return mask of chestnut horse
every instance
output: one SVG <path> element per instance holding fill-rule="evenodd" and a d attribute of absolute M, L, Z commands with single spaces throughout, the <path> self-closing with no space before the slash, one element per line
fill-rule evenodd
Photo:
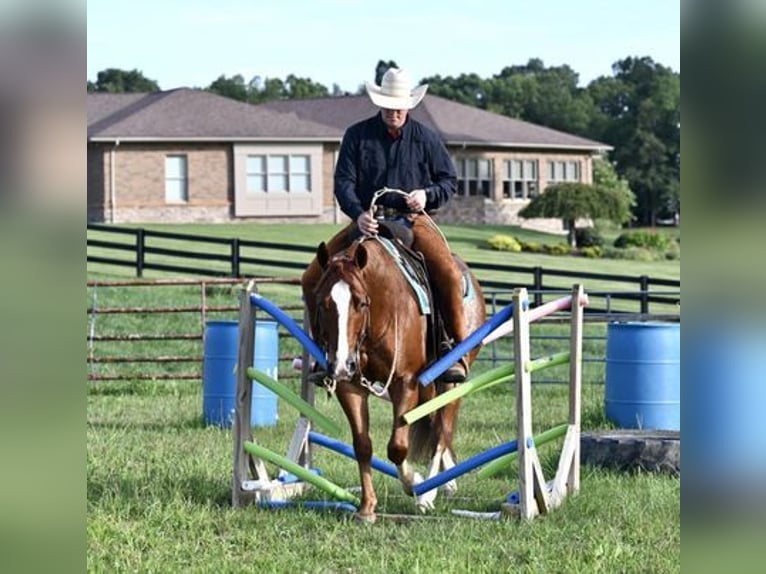
<path fill-rule="evenodd" d="M 377 501 L 371 475 L 372 442 L 369 433 L 368 399 L 371 392 L 379 396 L 383 385 L 393 405 L 393 424 L 387 451 L 388 457 L 396 466 L 405 492 L 411 496 L 413 485 L 423 480 L 410 463 L 415 460 L 430 457 L 429 477 L 455 465 L 452 443 L 459 405 L 457 400 L 410 427 L 403 419 L 403 414 L 455 385 L 436 383 L 423 387 L 416 378 L 432 358 L 429 354 L 427 317 L 422 314 L 414 290 L 378 238 L 362 238 L 331 258 L 324 243 L 318 246 L 317 260 L 324 272 L 314 292 L 316 304 L 318 333 L 314 337 L 327 354 L 330 377 L 342 408 L 350 424 L 361 481 L 362 495 L 358 518 L 374 522 Z M 465 299 L 464 309 L 470 332 L 485 321 L 484 298 L 479 284 L 462 261 L 457 261 L 472 284 L 472 297 Z M 436 493 L 435 489 L 416 498 L 417 507 L 422 511 L 432 508 Z M 469 365 L 479 352 L 476 348 L 467 358 Z M 456 484 L 452 481 L 444 487 L 454 493 Z"/>

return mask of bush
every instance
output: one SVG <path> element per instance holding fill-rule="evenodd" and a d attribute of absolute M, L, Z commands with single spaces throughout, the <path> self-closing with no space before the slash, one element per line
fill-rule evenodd
<path fill-rule="evenodd" d="M 604 241 L 598 229 L 594 227 L 586 227 L 582 228 L 576 228 L 575 235 L 576 245 L 581 248 L 587 247 L 602 246 Z"/>
<path fill-rule="evenodd" d="M 602 247 L 595 245 L 593 246 L 584 247 L 580 249 L 580 254 L 587 258 L 598 258 L 602 257 Z"/>
<path fill-rule="evenodd" d="M 620 248 L 636 247 L 641 248 L 652 249 L 658 251 L 665 251 L 674 240 L 667 235 L 653 231 L 641 230 L 625 232 L 619 235 L 615 241 L 614 246 Z"/>
<path fill-rule="evenodd" d="M 488 239 L 487 242 L 492 249 L 503 251 L 518 252 L 522 251 L 522 246 L 517 239 L 511 236 L 499 234 Z"/>
<path fill-rule="evenodd" d="M 521 244 L 523 252 L 540 253 L 545 253 L 544 245 L 538 242 L 531 241 L 527 242 L 522 241 Z"/>
<path fill-rule="evenodd" d="M 555 244 L 551 245 L 544 245 L 544 252 L 551 255 L 555 255 L 559 256 L 571 254 L 571 247 L 566 244 Z"/>
<path fill-rule="evenodd" d="M 656 261 L 662 259 L 662 254 L 655 251 L 639 247 L 630 247 L 626 248 L 605 248 L 603 251 L 603 257 L 624 260 L 630 260 L 646 262 Z"/>

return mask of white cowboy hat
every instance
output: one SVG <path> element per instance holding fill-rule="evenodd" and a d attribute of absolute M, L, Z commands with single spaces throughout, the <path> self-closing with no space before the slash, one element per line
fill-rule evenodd
<path fill-rule="evenodd" d="M 381 86 L 369 82 L 365 82 L 367 94 L 376 106 L 387 109 L 404 110 L 409 110 L 417 106 L 425 95 L 428 85 L 422 85 L 410 90 L 410 82 L 408 72 L 395 68 L 389 68 L 382 77 Z"/>

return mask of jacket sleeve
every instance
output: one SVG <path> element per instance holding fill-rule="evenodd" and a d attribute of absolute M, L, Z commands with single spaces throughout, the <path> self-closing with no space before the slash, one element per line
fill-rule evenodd
<path fill-rule="evenodd" d="M 439 137 L 434 137 L 430 144 L 430 165 L 432 184 L 425 188 L 426 192 L 426 210 L 434 210 L 446 204 L 456 192 L 457 186 L 457 178 L 455 168 L 452 160 L 445 146 Z"/>
<path fill-rule="evenodd" d="M 365 211 L 357 194 L 358 175 L 357 170 L 358 141 L 353 131 L 347 129 L 342 141 L 336 166 L 334 178 L 334 193 L 342 211 L 354 221 Z"/>

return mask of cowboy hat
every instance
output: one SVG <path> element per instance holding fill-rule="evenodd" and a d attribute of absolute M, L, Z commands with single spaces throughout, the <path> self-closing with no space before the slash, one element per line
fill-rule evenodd
<path fill-rule="evenodd" d="M 408 110 L 417 106 L 425 95 L 428 85 L 422 85 L 410 90 L 410 82 L 408 72 L 395 68 L 389 68 L 382 77 L 381 86 L 369 82 L 365 82 L 367 94 L 376 106 L 387 109 Z"/>

